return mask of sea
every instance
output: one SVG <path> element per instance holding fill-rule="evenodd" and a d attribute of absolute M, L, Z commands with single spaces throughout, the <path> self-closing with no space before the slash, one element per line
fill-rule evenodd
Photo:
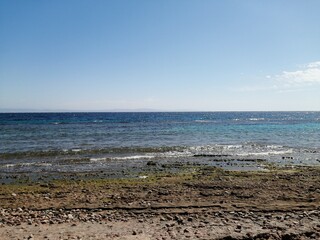
<path fill-rule="evenodd" d="M 66 112 L 62 113 L 0 113 L 0 174 L 19 173 L 103 172 L 112 172 L 134 169 L 138 171 L 147 165 L 168 164 L 173 163 L 214 166 L 234 170 L 266 170 L 273 166 L 320 166 L 320 112 L 125 112 L 116 113 L 112 112 Z"/>

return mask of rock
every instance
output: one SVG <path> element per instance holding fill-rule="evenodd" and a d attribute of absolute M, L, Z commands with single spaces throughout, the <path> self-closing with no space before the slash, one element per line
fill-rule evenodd
<path fill-rule="evenodd" d="M 184 222 L 185 222 L 183 217 L 177 215 L 175 216 L 175 220 L 176 220 L 178 224 L 184 224 Z"/>
<path fill-rule="evenodd" d="M 166 223 L 166 227 L 169 227 L 167 228 L 175 226 L 175 223 L 173 222 L 171 223 Z"/>
<path fill-rule="evenodd" d="M 199 227 L 201 228 L 203 228 L 207 225 L 205 223 L 201 222 L 200 221 Z"/>
<path fill-rule="evenodd" d="M 190 231 L 187 227 L 186 230 L 185 228 L 183 232 L 186 233 L 190 233 Z"/>
<path fill-rule="evenodd" d="M 147 164 L 147 166 L 156 166 L 158 164 L 156 162 L 152 161 L 148 161 Z"/>
<path fill-rule="evenodd" d="M 173 217 L 171 215 L 167 215 L 167 220 L 173 220 Z"/>
<path fill-rule="evenodd" d="M 177 237 L 177 233 L 176 232 L 172 230 L 172 231 L 169 232 L 169 234 L 172 239 L 176 239 Z"/>

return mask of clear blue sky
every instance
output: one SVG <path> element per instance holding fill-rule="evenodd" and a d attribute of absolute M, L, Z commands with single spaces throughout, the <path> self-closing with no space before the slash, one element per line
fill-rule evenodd
<path fill-rule="evenodd" d="M 101 111 L 119 109 L 131 110 L 144 109 L 167 110 L 205 110 L 209 111 L 234 110 L 320 110 L 320 0 L 267 0 L 263 1 L 257 0 L 220 0 L 144 0 L 109 0 L 67 0 L 44 1 L 0 0 L 0 111 L 30 110 L 43 111 L 71 110 L 76 111 Z"/>

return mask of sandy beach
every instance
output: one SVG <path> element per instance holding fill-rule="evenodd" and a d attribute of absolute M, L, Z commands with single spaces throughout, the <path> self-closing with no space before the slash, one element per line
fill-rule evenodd
<path fill-rule="evenodd" d="M 3 184 L 0 189 L 0 233 L 1 239 L 320 239 L 320 168 L 314 167 L 278 168 L 267 171 L 227 171 L 213 167 L 199 167 L 187 170 L 182 167 L 177 173 L 155 172 L 131 178 L 108 179 L 98 177 L 73 180 L 68 179 L 39 182 L 23 182 L 12 184 Z"/>

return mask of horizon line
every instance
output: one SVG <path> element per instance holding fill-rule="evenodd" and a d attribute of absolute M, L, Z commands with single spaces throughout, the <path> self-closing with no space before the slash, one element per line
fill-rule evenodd
<path fill-rule="evenodd" d="M 47 110 L 25 109 L 27 110 L 19 109 L 0 109 L 0 113 L 159 113 L 182 112 L 180 113 L 187 112 L 241 112 L 320 112 L 320 110 L 197 110 L 179 109 L 175 110 L 147 109 L 120 109 L 98 110 L 57 110 L 59 109 L 51 110 Z"/>

